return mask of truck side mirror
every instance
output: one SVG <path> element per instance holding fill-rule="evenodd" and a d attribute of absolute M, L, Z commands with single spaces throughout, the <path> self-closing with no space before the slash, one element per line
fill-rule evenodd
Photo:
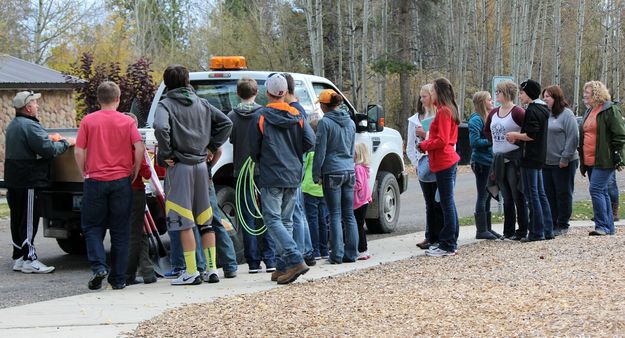
<path fill-rule="evenodd" d="M 368 130 L 368 116 L 365 114 L 360 113 L 356 113 L 355 115 L 356 131 L 358 133 L 363 132 Z"/>
<path fill-rule="evenodd" d="M 378 105 L 368 105 L 367 110 L 368 130 L 371 132 L 379 132 L 383 131 L 385 122 L 385 116 L 384 111 L 382 107 Z"/>

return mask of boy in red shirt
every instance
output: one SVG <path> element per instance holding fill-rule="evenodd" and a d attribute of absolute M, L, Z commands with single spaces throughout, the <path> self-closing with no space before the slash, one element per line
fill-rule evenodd
<path fill-rule="evenodd" d="M 88 284 L 89 289 L 94 290 L 101 288 L 102 280 L 107 277 L 113 289 L 123 289 L 125 285 L 125 274 L 127 266 L 132 192 L 131 183 L 138 175 L 144 151 L 144 145 L 133 119 L 116 111 L 120 101 L 120 89 L 115 83 L 108 81 L 100 84 L 97 90 L 97 99 L 102 109 L 85 116 L 81 121 L 76 142 L 75 155 L 76 161 L 84 177 L 83 198 L 81 213 L 81 225 L 86 242 L 88 256 L 93 274 Z M 106 265 L 106 255 L 103 244 L 103 238 L 108 224 L 111 241 L 111 266 Z"/>

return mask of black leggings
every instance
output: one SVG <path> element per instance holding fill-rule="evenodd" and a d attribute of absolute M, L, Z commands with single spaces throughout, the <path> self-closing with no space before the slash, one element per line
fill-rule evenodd
<path fill-rule="evenodd" d="M 364 204 L 364 205 L 354 210 L 354 214 L 356 221 L 358 232 L 359 237 L 358 246 L 358 252 L 363 252 L 367 251 L 367 244 L 366 235 L 364 227 L 366 213 L 368 204 Z"/>

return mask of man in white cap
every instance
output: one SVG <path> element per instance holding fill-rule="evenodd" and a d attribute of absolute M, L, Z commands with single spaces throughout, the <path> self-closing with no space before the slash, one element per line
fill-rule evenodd
<path fill-rule="evenodd" d="M 16 110 L 16 115 L 6 129 L 4 178 L 7 188 L 7 200 L 10 210 L 10 218 L 13 247 L 14 271 L 20 271 L 24 273 L 49 273 L 54 271 L 54 267 L 45 265 L 38 260 L 34 244 L 34 238 L 38 229 L 39 215 L 35 199 L 37 189 L 45 187 L 49 184 L 49 178 L 51 159 L 61 154 L 76 143 L 74 138 L 61 138 L 54 141 L 43 128 L 37 118 L 38 108 L 37 100 L 42 95 L 31 91 L 21 91 L 13 98 L 13 105 Z"/>
<path fill-rule="evenodd" d="M 271 74 L 265 83 L 268 102 L 267 106 L 259 110 L 258 123 L 252 126 L 250 130 L 251 158 L 258 164 L 260 175 L 257 183 L 261 191 L 261 198 L 263 219 L 268 231 L 274 242 L 277 254 L 277 269 L 272 275 L 272 280 L 282 284 L 290 283 L 309 270 L 293 238 L 293 215 L 296 199 L 296 192 L 302 180 L 303 153 L 312 149 L 315 143 L 315 136 L 309 124 L 305 122 L 300 112 L 285 102 L 284 98 L 288 91 L 287 81 L 282 74 Z"/>

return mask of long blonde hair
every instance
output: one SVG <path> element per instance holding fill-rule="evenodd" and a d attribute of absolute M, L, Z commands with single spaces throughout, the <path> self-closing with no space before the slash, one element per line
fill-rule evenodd
<path fill-rule="evenodd" d="M 367 149 L 367 146 L 363 143 L 356 143 L 355 145 L 354 158 L 355 164 L 361 164 L 365 166 L 369 166 L 370 162 L 371 162 L 369 153 Z"/>
<path fill-rule="evenodd" d="M 474 107 L 474 110 L 479 114 L 482 119 L 482 120 L 486 120 L 486 118 L 489 112 L 487 108 L 486 103 L 489 97 L 490 97 L 490 93 L 486 91 L 479 91 L 474 94 L 472 99 Z"/>
<path fill-rule="evenodd" d="M 434 92 L 434 88 L 432 84 L 430 83 L 429 83 L 422 86 L 420 91 L 419 94 L 426 93 L 430 94 L 430 104 L 427 106 L 423 105 L 424 113 L 424 115 L 428 113 L 432 114 L 436 112 L 436 111 L 432 97 L 432 93 Z M 420 98 L 419 96 L 419 100 L 420 102 Z"/>

